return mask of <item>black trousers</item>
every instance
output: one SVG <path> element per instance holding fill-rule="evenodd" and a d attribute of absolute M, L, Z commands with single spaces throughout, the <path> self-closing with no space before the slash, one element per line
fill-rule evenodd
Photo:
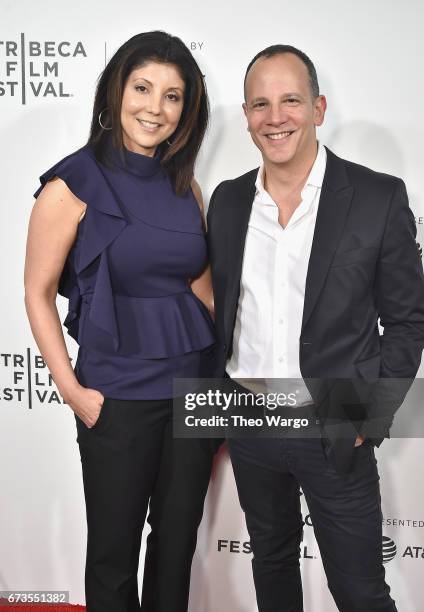
<path fill-rule="evenodd" d="M 244 511 L 254 557 L 252 563 L 259 612 L 303 612 L 302 589 L 299 562 L 299 552 L 303 526 L 300 507 L 300 485 L 306 498 L 331 593 L 340 612 L 397 612 L 389 593 L 382 561 L 382 521 L 379 479 L 373 447 L 368 441 L 356 449 L 353 470 L 346 476 L 339 475 L 327 459 L 327 449 L 324 441 L 319 438 L 301 439 L 290 437 L 277 439 L 229 439 L 229 447 L 241 505 Z"/>
<path fill-rule="evenodd" d="M 85 581 L 87 612 L 187 612 L 191 565 L 210 476 L 215 445 L 208 439 L 172 439 L 172 400 L 138 401 L 115 400 L 106 398 L 98 420 L 93 428 L 89 429 L 77 417 L 77 428 L 83 475 L 88 531 Z M 137 577 L 142 532 L 150 499 L 149 522 L 153 531 L 148 535 L 141 608 L 138 594 Z"/>

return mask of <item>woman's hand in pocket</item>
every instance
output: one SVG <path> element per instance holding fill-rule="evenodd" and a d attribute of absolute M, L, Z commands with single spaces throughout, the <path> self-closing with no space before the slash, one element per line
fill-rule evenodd
<path fill-rule="evenodd" d="M 355 444 L 354 446 L 357 447 L 361 446 L 364 443 L 365 439 L 363 436 L 359 435 L 358 435 L 356 439 Z"/>
<path fill-rule="evenodd" d="M 66 403 L 71 407 L 74 412 L 84 423 L 88 428 L 92 428 L 96 423 L 100 415 L 105 398 L 100 392 L 94 389 L 88 388 L 79 385 L 73 389 L 68 398 L 65 398 Z"/>

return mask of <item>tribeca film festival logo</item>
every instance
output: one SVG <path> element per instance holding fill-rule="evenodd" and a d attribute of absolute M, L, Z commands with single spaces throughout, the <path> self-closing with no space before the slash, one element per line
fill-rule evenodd
<path fill-rule="evenodd" d="M 217 539 L 217 552 L 221 553 L 225 552 L 239 554 L 252 554 L 250 541 L 246 541 L 222 539 Z M 398 552 L 397 546 L 393 539 L 383 535 L 382 544 L 383 563 L 385 564 L 393 560 L 396 556 Z M 424 546 L 413 546 L 407 545 L 402 555 L 402 558 L 419 559 L 424 559 Z M 300 550 L 300 559 L 317 559 L 316 555 L 311 555 L 307 545 L 303 545 Z M 305 521 L 305 525 L 312 526 L 309 514 Z"/>
<path fill-rule="evenodd" d="M 35 353 L 28 347 L 24 353 L 0 353 L 0 403 L 9 402 L 26 405 L 31 410 L 34 402 L 41 404 L 63 404 L 65 403 L 59 394 L 55 385 L 52 377 L 41 355 Z"/>
<path fill-rule="evenodd" d="M 250 541 L 245 541 L 222 539 L 217 539 L 217 551 L 221 553 L 222 552 L 241 554 L 250 554 L 252 553 Z M 311 555 L 307 545 L 303 545 L 300 550 L 300 559 L 315 559 L 318 557 Z"/>
<path fill-rule="evenodd" d="M 30 38 L 22 32 L 17 40 L 0 40 L 0 96 L 19 97 L 24 106 L 30 99 L 45 98 L 70 98 L 73 94 L 66 89 L 66 85 L 61 78 L 61 70 L 63 63 L 88 57 L 82 41 L 41 41 Z"/>

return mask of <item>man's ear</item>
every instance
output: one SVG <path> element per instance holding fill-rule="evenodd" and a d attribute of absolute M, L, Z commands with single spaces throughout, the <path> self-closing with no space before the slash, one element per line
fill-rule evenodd
<path fill-rule="evenodd" d="M 316 99 L 314 103 L 314 122 L 316 126 L 320 126 L 323 124 L 326 110 L 327 108 L 327 103 L 326 99 L 324 95 L 319 95 Z"/>
<path fill-rule="evenodd" d="M 244 114 L 247 119 L 247 103 L 245 102 L 243 102 L 242 106 L 244 113 Z M 249 126 L 248 124 L 247 127 L 247 131 L 250 131 Z"/>

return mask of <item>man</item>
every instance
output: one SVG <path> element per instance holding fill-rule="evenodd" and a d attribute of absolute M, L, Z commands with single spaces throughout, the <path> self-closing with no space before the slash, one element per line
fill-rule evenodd
<path fill-rule="evenodd" d="M 418 369 L 424 344 L 424 277 L 415 241 L 415 227 L 403 181 L 340 159 L 316 141 L 316 129 L 324 120 L 327 99 L 320 95 L 315 67 L 304 53 L 290 46 L 277 45 L 259 52 L 246 69 L 244 109 L 251 138 L 262 153 L 262 167 L 218 186 L 211 199 L 208 222 L 218 336 L 221 347 L 221 371 L 234 379 L 255 378 L 305 379 L 305 383 L 299 390 L 299 404 L 318 416 L 319 436 L 303 439 L 288 436 L 278 439 L 230 439 L 229 446 L 240 499 L 251 538 L 254 576 L 259 612 L 299 612 L 303 610 L 298 551 L 303 527 L 300 511 L 299 484 L 307 501 L 331 592 L 340 612 L 396 612 L 385 578 L 382 562 L 381 504 L 374 448 L 386 437 L 394 415 Z M 370 379 L 379 379 L 364 400 L 356 386 Z M 393 393 L 386 382 L 400 379 Z M 379 336 L 378 318 L 385 332 Z"/>

